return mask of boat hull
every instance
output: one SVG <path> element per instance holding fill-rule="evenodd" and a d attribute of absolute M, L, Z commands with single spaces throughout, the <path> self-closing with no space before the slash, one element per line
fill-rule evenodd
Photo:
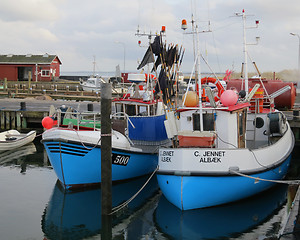
<path fill-rule="evenodd" d="M 159 186 L 166 198 L 173 204 L 182 210 L 186 210 L 216 206 L 236 201 L 259 193 L 275 185 L 277 180 L 283 179 L 287 173 L 291 158 L 291 154 L 294 144 L 294 138 L 291 130 L 288 126 L 287 132 L 278 141 L 273 144 L 253 150 L 245 148 L 241 149 L 194 148 L 161 148 L 159 154 L 159 169 L 157 173 L 157 177 Z"/>
<path fill-rule="evenodd" d="M 50 141 L 44 140 L 43 143 L 47 152 L 50 162 L 58 178 L 66 189 L 86 187 L 93 185 L 101 184 L 101 148 L 99 145 L 95 147 L 91 146 L 86 146 L 79 142 L 55 141 L 56 140 Z M 116 149 L 112 149 L 112 181 L 120 181 L 134 178 L 148 174 L 152 172 L 156 169 L 158 159 L 157 154 L 145 154 L 137 152 L 124 151 Z"/>
<path fill-rule="evenodd" d="M 182 210 L 186 210 L 202 208 L 220 205 L 240 200 L 259 193 L 275 185 L 275 182 L 263 181 L 259 181 L 251 178 L 240 176 L 222 176 L 218 175 L 212 176 L 198 176 L 168 175 L 158 174 L 157 177 L 160 188 L 167 199 L 178 208 Z M 286 175 L 290 163 L 291 155 L 282 164 L 275 168 L 261 173 L 248 175 L 250 177 L 265 179 L 280 180 Z"/>
<path fill-rule="evenodd" d="M 2 131 L 0 138 L 0 151 L 5 151 L 15 149 L 17 149 L 27 144 L 32 143 L 36 136 L 36 131 L 30 131 L 30 132 L 26 134 L 22 134 L 20 133 L 16 130 L 11 130 L 3 132 Z"/>

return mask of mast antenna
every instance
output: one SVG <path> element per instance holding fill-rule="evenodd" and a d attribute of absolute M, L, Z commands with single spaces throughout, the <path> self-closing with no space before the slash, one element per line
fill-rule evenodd
<path fill-rule="evenodd" d="M 248 83 L 248 75 L 247 56 L 248 54 L 247 49 L 247 45 L 254 45 L 258 44 L 259 39 L 257 36 L 256 41 L 256 43 L 247 43 L 246 38 L 246 29 L 257 28 L 259 24 L 259 20 L 257 20 L 255 21 L 256 25 L 251 27 L 247 27 L 246 24 L 246 16 L 250 16 L 245 14 L 245 10 L 243 8 L 242 13 L 235 13 L 235 16 L 242 17 L 243 23 L 243 45 L 244 61 L 243 68 L 244 74 L 243 74 L 245 82 L 245 87 L 246 95 L 248 95 L 249 88 Z"/>

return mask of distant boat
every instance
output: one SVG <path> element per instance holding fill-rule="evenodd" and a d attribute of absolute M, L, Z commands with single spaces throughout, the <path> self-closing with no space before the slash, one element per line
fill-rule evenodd
<path fill-rule="evenodd" d="M 86 81 L 80 82 L 80 85 L 84 91 L 95 92 L 100 91 L 101 85 L 101 83 L 105 83 L 106 81 L 102 78 L 100 76 L 96 75 L 97 76 L 92 76 L 87 79 Z"/>
<path fill-rule="evenodd" d="M 17 149 L 25 145 L 30 143 L 35 139 L 36 135 L 36 131 L 31 131 L 27 133 L 20 133 L 19 131 L 15 130 L 9 130 L 0 133 L 0 151 L 5 151 L 10 150 Z"/>

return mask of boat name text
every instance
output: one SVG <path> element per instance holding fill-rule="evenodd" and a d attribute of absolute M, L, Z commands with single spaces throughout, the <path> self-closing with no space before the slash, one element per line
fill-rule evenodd
<path fill-rule="evenodd" d="M 162 162 L 171 162 L 171 158 L 174 154 L 174 151 L 172 150 L 164 150 L 163 152 L 162 150 L 161 158 L 160 158 Z"/>
<path fill-rule="evenodd" d="M 194 156 L 198 158 L 200 158 L 199 161 L 201 163 L 221 163 L 221 158 L 225 156 L 225 151 L 204 151 L 203 153 L 196 150 L 194 153 Z"/>

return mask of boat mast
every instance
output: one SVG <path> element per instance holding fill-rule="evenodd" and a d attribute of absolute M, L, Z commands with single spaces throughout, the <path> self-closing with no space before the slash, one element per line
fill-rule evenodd
<path fill-rule="evenodd" d="M 245 84 L 245 88 L 246 96 L 247 96 L 249 91 L 248 78 L 248 67 L 247 60 L 248 54 L 247 49 L 247 45 L 257 45 L 258 43 L 259 37 L 256 37 L 256 43 L 247 43 L 246 38 L 246 29 L 255 28 L 257 28 L 259 23 L 259 21 L 257 20 L 255 21 L 256 25 L 252 27 L 246 27 L 246 16 L 245 11 L 243 8 L 242 13 L 235 13 L 236 16 L 241 16 L 243 21 L 243 47 L 244 59 L 243 72 Z"/>
<path fill-rule="evenodd" d="M 244 73 L 245 87 L 246 97 L 248 94 L 248 77 L 247 60 L 247 50 L 246 33 L 246 17 L 244 9 L 243 9 L 242 13 L 243 25 L 243 44 L 244 60 Z"/>
<path fill-rule="evenodd" d="M 199 37 L 198 24 L 195 23 L 194 16 L 192 12 L 192 19 L 191 21 L 192 25 L 192 29 L 191 33 L 193 36 L 193 46 L 194 58 L 194 62 L 196 62 L 195 75 L 195 85 L 197 86 L 196 82 L 197 84 L 198 82 L 199 100 L 199 119 L 200 131 L 203 131 L 203 112 L 202 105 L 201 90 L 202 92 L 201 85 L 201 75 L 200 54 Z M 183 28 L 184 30 L 187 28 Z M 198 90 L 196 89 L 195 89 L 196 91 Z"/>
<path fill-rule="evenodd" d="M 193 16 L 192 14 L 192 18 L 193 34 L 193 39 L 194 39 L 196 33 L 196 50 L 195 47 L 195 43 L 194 46 L 194 53 L 198 54 L 197 55 L 197 66 L 195 72 L 195 77 L 198 81 L 199 100 L 199 111 L 200 131 L 203 131 L 203 113 L 202 104 L 201 91 L 202 93 L 201 84 L 201 74 L 200 55 L 199 38 L 198 29 L 198 25 L 194 26 L 194 23 Z M 195 28 L 195 32 L 194 30 Z M 196 59 L 196 56 L 195 57 Z"/>
<path fill-rule="evenodd" d="M 152 37 L 156 37 L 157 35 L 158 34 L 154 34 L 150 31 L 149 33 L 141 33 L 139 29 L 139 27 L 138 25 L 137 31 L 135 35 L 139 37 L 144 36 L 148 37 L 148 46 L 152 45 L 151 44 Z M 147 91 L 149 90 L 150 74 L 151 73 L 149 63 L 147 63 L 147 82 L 146 87 Z M 153 84 L 151 80 L 151 89 L 153 88 L 152 84 Z M 153 58 L 153 63 L 154 61 L 154 56 Z M 140 43 L 139 45 L 141 46 Z"/>
<path fill-rule="evenodd" d="M 93 55 L 93 60 L 94 58 L 93 65 L 93 77 L 95 77 L 95 66 L 96 64 L 95 55 Z"/>

